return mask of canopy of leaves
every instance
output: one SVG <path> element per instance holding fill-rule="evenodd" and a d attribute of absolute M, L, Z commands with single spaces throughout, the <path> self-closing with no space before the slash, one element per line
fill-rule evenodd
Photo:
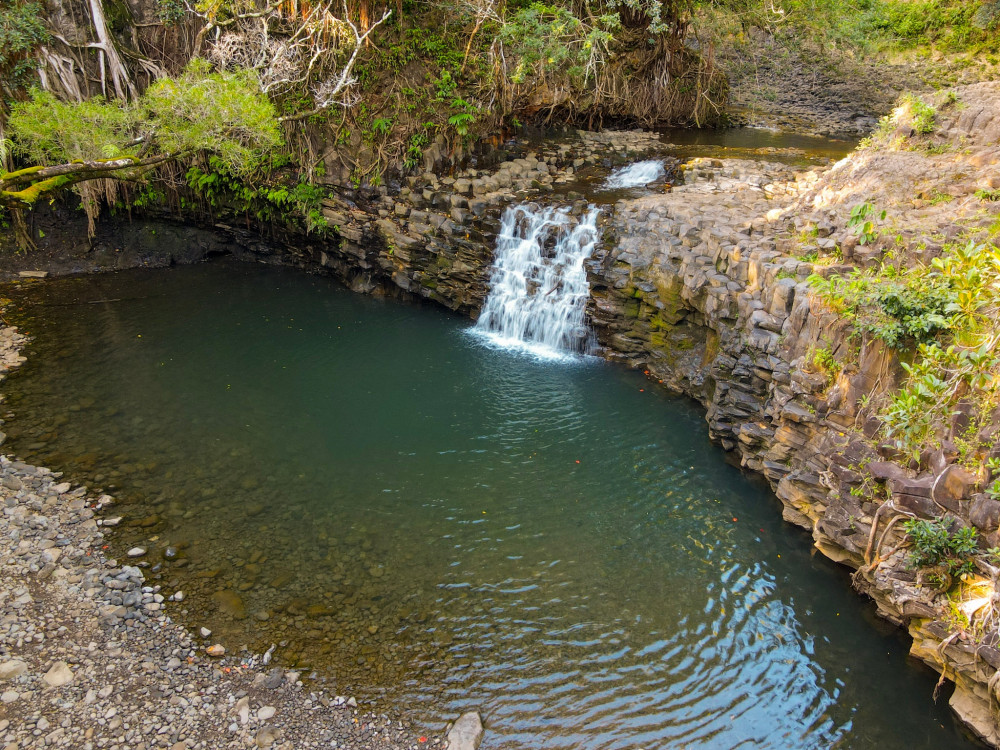
<path fill-rule="evenodd" d="M 12 96 L 17 90 L 29 85 L 34 73 L 35 65 L 31 55 L 36 46 L 46 41 L 49 35 L 42 21 L 43 14 L 41 4 L 32 0 L 0 0 L 0 85 L 5 96 Z"/>
<path fill-rule="evenodd" d="M 262 94 L 254 76 L 243 71 L 209 72 L 208 62 L 196 58 L 177 79 L 160 79 L 148 88 L 139 103 L 162 150 L 171 153 L 205 150 L 214 153 L 232 174 L 246 174 L 257 168 L 266 152 L 282 144 L 277 112 L 268 98 Z"/>
<path fill-rule="evenodd" d="M 49 92 L 33 89 L 29 100 L 15 105 L 9 117 L 9 126 L 14 137 L 18 151 L 34 163 L 46 165 L 76 160 L 89 160 L 112 157 L 124 152 L 126 144 L 134 138 L 136 115 L 135 110 L 115 102 L 108 102 L 99 96 L 80 102 L 63 102 Z"/>
<path fill-rule="evenodd" d="M 584 79 L 612 37 L 610 31 L 621 26 L 617 14 L 609 14 L 596 19 L 596 25 L 587 25 L 565 7 L 535 2 L 515 12 L 502 26 L 498 39 L 509 46 L 517 62 L 511 73 L 511 83 L 521 84 L 543 71 L 564 73 L 575 79 Z"/>
<path fill-rule="evenodd" d="M 240 72 L 209 72 L 207 63 L 195 59 L 179 77 L 159 79 L 133 104 L 96 97 L 82 102 L 63 102 L 46 92 L 32 90 L 30 100 L 14 105 L 8 121 L 18 151 L 37 165 L 120 157 L 124 155 L 174 155 L 204 151 L 214 153 L 233 174 L 245 174 L 257 168 L 268 151 L 283 144 L 276 112 L 271 102 L 260 92 L 254 77 Z"/>

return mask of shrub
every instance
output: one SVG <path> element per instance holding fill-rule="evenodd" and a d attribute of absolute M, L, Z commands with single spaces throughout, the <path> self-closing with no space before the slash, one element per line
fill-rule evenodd
<path fill-rule="evenodd" d="M 910 123 L 915 132 L 919 134 L 927 134 L 933 132 L 935 125 L 936 115 L 936 111 L 934 107 L 926 103 L 920 98 L 910 94 L 907 94 L 902 97 L 901 102 L 904 112 L 908 112 Z"/>
<path fill-rule="evenodd" d="M 951 330 L 954 326 L 952 318 L 957 300 L 957 295 L 948 279 L 916 273 L 891 276 L 855 271 L 849 276 L 834 276 L 828 279 L 814 275 L 808 280 L 820 297 L 834 308 L 853 319 L 858 329 L 871 333 L 895 349 L 904 349 L 914 343 L 930 342 L 941 333 Z"/>
<path fill-rule="evenodd" d="M 971 574 L 974 570 L 974 563 L 972 558 L 977 549 L 977 535 L 975 529 L 964 527 L 951 531 L 952 521 L 942 518 L 931 521 L 916 519 L 907 520 L 904 524 L 904 530 L 914 545 L 909 560 L 912 567 L 923 568 L 943 566 L 951 576 L 960 576 Z"/>
<path fill-rule="evenodd" d="M 853 207 L 847 226 L 855 235 L 858 239 L 858 244 L 863 245 L 869 244 L 878 238 L 877 222 L 885 221 L 886 211 L 876 212 L 874 205 L 869 202 L 864 202 Z"/>

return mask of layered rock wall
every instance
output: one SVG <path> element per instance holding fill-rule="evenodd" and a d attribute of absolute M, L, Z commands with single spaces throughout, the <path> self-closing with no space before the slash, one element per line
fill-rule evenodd
<path fill-rule="evenodd" d="M 824 174 L 764 163 L 699 160 L 684 165 L 685 181 L 670 194 L 618 203 L 611 225 L 618 242 L 604 246 L 588 267 L 593 289 L 591 318 L 607 356 L 644 369 L 651 378 L 704 402 L 711 436 L 739 456 L 743 465 L 766 476 L 784 506 L 784 518 L 811 531 L 817 548 L 832 559 L 856 569 L 855 585 L 874 599 L 882 616 L 910 630 L 914 653 L 957 685 L 950 705 L 977 734 L 992 745 L 1000 744 L 996 717 L 999 658 L 995 635 L 963 627 L 942 587 L 930 586 L 911 565 L 901 519 L 949 517 L 976 530 L 983 548 L 996 544 L 1000 504 L 980 493 L 980 479 L 956 464 L 959 452 L 947 444 L 912 463 L 879 442 L 879 423 L 859 406 L 896 390 L 904 374 L 895 354 L 877 339 L 854 336 L 850 323 L 818 300 L 806 279 L 812 274 L 843 274 L 880 260 L 889 249 L 914 248 L 914 263 L 941 252 L 942 238 L 987 237 L 1000 211 L 973 195 L 993 184 L 1000 151 L 991 129 L 1000 121 L 1000 87 L 982 85 L 967 93 L 967 104 L 942 121 L 938 146 L 916 153 L 908 147 L 856 153 Z M 861 248 L 846 227 L 850 207 L 873 192 L 897 217 L 881 246 Z M 967 585 L 995 604 L 995 576 L 988 566 Z M 949 201 L 925 199 L 935 190 L 948 190 Z M 966 150 L 951 154 L 946 142 L 964 145 Z"/>

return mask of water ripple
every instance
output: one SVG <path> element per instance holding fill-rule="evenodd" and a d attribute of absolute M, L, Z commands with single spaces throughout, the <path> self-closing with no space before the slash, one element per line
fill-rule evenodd
<path fill-rule="evenodd" d="M 842 575 L 808 556 L 808 540 L 782 524 L 774 496 L 752 485 L 707 442 L 702 413 L 651 391 L 644 378 L 586 357 L 556 363 L 491 348 L 464 334 L 466 322 L 347 294 L 323 280 L 255 269 L 207 267 L 35 286 L 80 306 L 45 308 L 53 316 L 30 321 L 36 341 L 23 378 L 13 376 L 7 406 L 18 414 L 4 426 L 16 451 L 111 490 L 123 500 L 122 545 L 141 544 L 158 556 L 166 543 L 178 545 L 185 567 L 164 561 L 163 586 L 181 584 L 199 621 L 230 642 L 262 649 L 283 642 L 277 657 L 331 679 L 339 691 L 408 708 L 432 733 L 461 710 L 481 708 L 489 724 L 483 750 L 879 747 L 883 750 L 925 750 L 962 745 L 939 707 L 926 703 L 934 681 L 904 667 L 905 647 L 872 634 Z M 237 592 L 250 616 L 235 619 L 212 602 L 218 591 Z M 128 290 L 128 302 L 87 306 L 86 297 L 113 298 L 116 283 Z"/>

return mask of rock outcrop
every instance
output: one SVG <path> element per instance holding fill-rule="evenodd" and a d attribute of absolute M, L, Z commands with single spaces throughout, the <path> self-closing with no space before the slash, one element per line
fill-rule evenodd
<path fill-rule="evenodd" d="M 878 441 L 879 420 L 865 415 L 860 403 L 895 391 L 904 374 L 895 353 L 878 340 L 852 336 L 851 324 L 819 300 L 806 280 L 812 274 L 827 276 L 880 262 L 887 250 L 912 248 L 910 263 L 940 255 L 943 238 L 994 239 L 1000 205 L 979 199 L 974 191 L 995 188 L 1000 157 L 1000 85 L 981 84 L 961 90 L 957 101 L 940 96 L 937 135 L 916 145 L 866 149 L 824 172 L 796 172 L 780 165 L 724 160 L 697 160 L 683 166 L 684 183 L 669 194 L 618 203 L 611 226 L 618 243 L 604 247 L 590 265 L 593 323 L 607 356 L 644 369 L 651 378 L 704 402 L 711 436 L 770 482 L 783 505 L 785 519 L 811 531 L 817 548 L 830 558 L 856 569 L 855 585 L 874 599 L 882 616 L 908 629 L 914 640 L 911 651 L 957 685 L 950 705 L 978 735 L 994 746 L 1000 743 L 995 711 L 1000 658 L 994 633 L 977 634 L 959 624 L 945 595 L 911 568 L 900 519 L 949 517 L 976 530 L 983 548 L 997 545 L 1000 503 L 980 493 L 981 479 L 957 465 L 958 452 L 952 444 L 912 462 Z M 852 205 L 868 199 L 889 210 L 893 226 L 880 241 L 862 248 L 845 226 Z M 970 584 L 987 603 L 996 597 L 989 575 Z"/>

